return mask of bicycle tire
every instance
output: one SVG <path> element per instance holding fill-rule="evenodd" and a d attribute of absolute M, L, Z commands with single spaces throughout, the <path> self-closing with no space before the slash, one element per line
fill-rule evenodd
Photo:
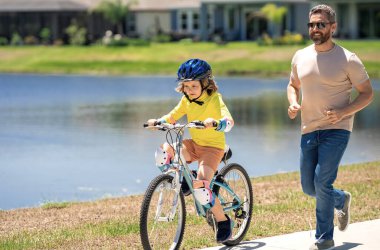
<path fill-rule="evenodd" d="M 186 217 L 185 198 L 181 190 L 179 194 L 178 204 L 173 221 L 159 221 L 154 218 L 156 218 L 159 204 L 156 200 L 162 198 L 164 199 L 162 203 L 159 216 L 166 214 L 168 214 L 172 205 L 173 199 L 176 194 L 172 184 L 173 176 L 165 174 L 162 174 L 153 179 L 150 184 L 145 193 L 140 212 L 140 234 L 142 246 L 145 250 L 164 249 L 179 249 L 183 238 L 185 227 Z"/>
<path fill-rule="evenodd" d="M 251 221 L 252 217 L 253 203 L 253 193 L 252 184 L 248 174 L 244 168 L 240 165 L 235 163 L 230 163 L 221 169 L 219 173 L 223 178 L 239 197 L 243 201 L 243 205 L 240 211 L 230 211 L 227 213 L 232 221 L 234 222 L 234 226 L 232 235 L 230 239 L 222 243 L 227 246 L 233 246 L 239 244 L 244 238 L 249 228 Z M 223 188 L 220 188 L 219 193 L 226 201 L 230 198 L 229 203 L 233 202 L 232 197 L 224 192 Z M 238 180 L 229 175 L 236 173 L 240 179 Z M 239 214 L 243 212 L 243 215 Z"/>

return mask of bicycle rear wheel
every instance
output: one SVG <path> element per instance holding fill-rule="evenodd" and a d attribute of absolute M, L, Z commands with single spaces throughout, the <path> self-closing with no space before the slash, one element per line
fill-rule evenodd
<path fill-rule="evenodd" d="M 233 246 L 238 244 L 242 241 L 248 230 L 251 222 L 252 211 L 253 207 L 253 191 L 251 182 L 249 177 L 245 169 L 240 165 L 235 163 L 231 163 L 222 168 L 219 173 L 223 178 L 224 180 L 240 199 L 241 205 L 236 209 L 231 210 L 226 212 L 226 213 L 234 223 L 234 226 L 231 239 L 227 241 L 223 242 L 223 244 L 229 246 Z M 224 209 L 225 208 L 237 203 L 238 201 L 231 196 L 224 188 L 220 188 L 219 195 L 224 201 L 222 205 Z"/>
<path fill-rule="evenodd" d="M 173 180 L 173 176 L 164 174 L 158 176 L 152 180 L 144 196 L 140 214 L 140 233 L 142 244 L 144 249 L 179 249 L 180 245 L 182 241 L 185 227 L 186 216 L 185 209 L 185 202 L 182 190 L 178 195 L 172 185 Z M 173 209 L 173 201 L 177 198 L 178 205 L 175 211 Z"/>

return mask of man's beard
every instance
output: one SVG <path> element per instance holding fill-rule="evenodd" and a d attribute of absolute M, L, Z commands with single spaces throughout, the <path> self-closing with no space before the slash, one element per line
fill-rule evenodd
<path fill-rule="evenodd" d="M 325 34 L 324 34 L 321 32 L 317 32 L 313 33 L 309 35 L 311 39 L 314 43 L 316 45 L 320 45 L 324 43 L 328 40 L 329 40 L 330 36 L 330 32 L 328 32 Z M 317 37 L 315 35 L 317 33 L 321 35 Z"/>

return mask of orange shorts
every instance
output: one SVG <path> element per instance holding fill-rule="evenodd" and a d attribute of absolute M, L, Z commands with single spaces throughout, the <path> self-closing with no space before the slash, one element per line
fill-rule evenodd
<path fill-rule="evenodd" d="M 191 158 L 188 162 L 189 163 L 196 161 L 200 162 L 199 163 L 199 166 L 206 166 L 210 167 L 215 171 L 216 171 L 221 161 L 224 154 L 224 150 L 217 148 L 213 147 L 201 146 L 197 144 L 191 139 L 184 139 L 183 142 L 184 149 L 188 152 Z"/>

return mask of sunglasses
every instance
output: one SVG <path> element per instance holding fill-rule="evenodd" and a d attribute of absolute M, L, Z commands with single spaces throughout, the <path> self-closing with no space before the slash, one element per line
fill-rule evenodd
<path fill-rule="evenodd" d="M 307 25 L 309 29 L 314 29 L 316 27 L 320 30 L 325 28 L 327 24 L 331 24 L 329 23 L 321 22 L 318 22 L 314 23 L 308 23 Z"/>

